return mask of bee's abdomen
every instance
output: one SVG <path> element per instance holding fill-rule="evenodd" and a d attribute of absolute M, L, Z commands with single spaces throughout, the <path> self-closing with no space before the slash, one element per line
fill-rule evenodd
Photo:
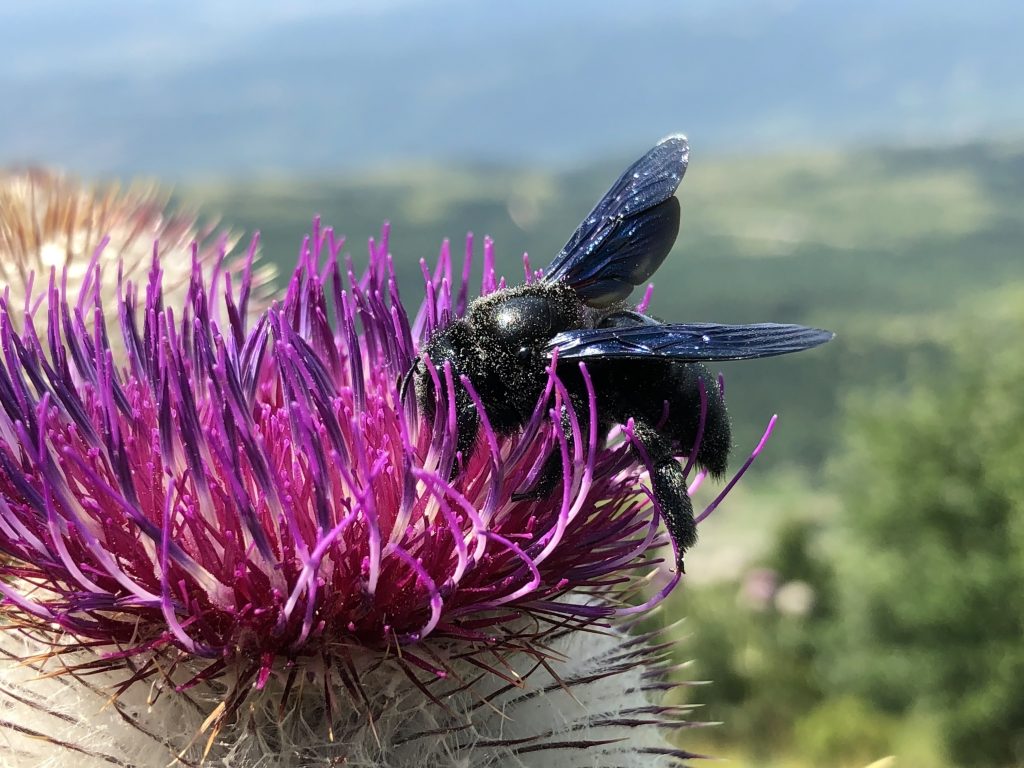
<path fill-rule="evenodd" d="M 716 476 L 726 471 L 731 448 L 731 428 L 724 401 L 716 379 L 702 364 L 658 360 L 593 361 L 588 366 L 598 400 L 598 410 L 605 424 L 624 423 L 630 418 L 641 420 L 653 426 L 664 438 L 668 439 L 682 456 L 688 456 L 697 443 L 697 463 Z M 701 384 L 705 391 L 704 415 L 702 419 Z"/>

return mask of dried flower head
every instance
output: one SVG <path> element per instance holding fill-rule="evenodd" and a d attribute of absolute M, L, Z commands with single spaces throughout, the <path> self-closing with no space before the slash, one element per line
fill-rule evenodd
<path fill-rule="evenodd" d="M 670 670 L 667 645 L 629 629 L 679 581 L 678 572 L 651 588 L 662 567 L 650 550 L 665 543 L 657 508 L 628 440 L 566 439 L 558 408 L 570 405 L 555 374 L 533 420 L 521 433 L 503 438 L 483 423 L 478 447 L 455 474 L 456 420 L 441 395 L 431 420 L 398 395 L 399 381 L 430 331 L 466 307 L 473 249 L 470 240 L 459 281 L 444 248 L 418 316 L 409 318 L 400 300 L 385 230 L 360 277 L 341 254 L 342 240 L 316 224 L 283 299 L 250 324 L 251 262 L 238 274 L 204 269 L 194 249 L 184 300 L 170 301 L 164 259 L 153 256 L 144 281 L 117 277 L 113 311 L 106 304 L 103 247 L 85 268 L 78 292 L 60 272 L 51 271 L 39 305 L 25 305 L 8 290 L 0 308 L 0 503 L 0 591 L 6 597 L 0 645 L 7 669 L 0 674 L 0 738 L 14 765 L 165 765 L 176 757 L 185 765 L 512 766 L 609 766 L 669 764 L 690 756 L 665 741 L 665 729 L 685 725 L 684 710 L 659 703 Z M 547 498 L 519 502 L 511 498 L 552 449 L 566 456 L 563 485 Z M 115 317 L 126 359 L 116 362 L 104 318 Z M 490 243 L 485 246 L 483 293 L 497 287 Z"/>
<path fill-rule="evenodd" d="M 115 276 L 120 272 L 124 280 L 143 281 L 152 259 L 154 243 L 159 241 L 164 252 L 178 254 L 178 258 L 165 261 L 163 281 L 164 298 L 172 305 L 181 304 L 192 274 L 191 260 L 181 257 L 196 243 L 200 262 L 208 271 L 221 253 L 230 250 L 236 240 L 224 234 L 214 238 L 212 225 L 198 227 L 195 216 L 185 211 L 169 211 L 167 195 L 154 184 L 136 184 L 124 189 L 114 185 L 93 188 L 57 171 L 40 168 L 0 172 L 0 285 L 8 286 L 16 301 L 38 299 L 45 287 L 43 283 L 52 268 L 67 279 L 67 290 L 76 295 L 96 255 L 107 278 L 101 287 L 104 306 L 113 309 L 117 303 Z M 269 265 L 262 265 L 255 276 L 257 293 L 271 280 L 273 272 Z M 111 343 L 120 355 L 117 315 L 112 313 L 108 327 Z"/>

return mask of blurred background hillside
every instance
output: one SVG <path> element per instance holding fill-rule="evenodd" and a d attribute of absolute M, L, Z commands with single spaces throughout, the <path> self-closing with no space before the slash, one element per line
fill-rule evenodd
<path fill-rule="evenodd" d="M 656 276 L 653 311 L 668 320 L 803 322 L 837 330 L 835 342 L 809 355 L 725 367 L 740 463 L 773 412 L 782 416 L 774 437 L 734 497 L 706 523 L 666 619 L 685 617 L 676 650 L 691 676 L 714 683 L 692 689 L 703 719 L 725 724 L 685 734 L 683 745 L 753 766 L 860 766 L 893 753 L 901 766 L 1024 766 L 1024 103 L 1024 6 L 1014 3 L 757 0 L 753 2 L 508 3 L 400 0 L 364 4 L 180 2 L 172 12 L 155 3 L 118 0 L 95 7 L 48 2 L 0 7 L 0 104 L 0 165 L 53 164 L 95 181 L 147 177 L 174 185 L 177 200 L 242 232 L 262 231 L 263 254 L 286 275 L 314 213 L 347 234 L 356 261 L 386 218 L 406 297 L 417 289 L 420 257 L 431 261 L 445 236 L 460 250 L 466 230 L 495 237 L 500 271 L 517 281 L 524 250 L 542 267 L 623 167 L 668 132 L 687 132 L 694 152 L 680 192 L 684 224 L 676 249 Z"/>

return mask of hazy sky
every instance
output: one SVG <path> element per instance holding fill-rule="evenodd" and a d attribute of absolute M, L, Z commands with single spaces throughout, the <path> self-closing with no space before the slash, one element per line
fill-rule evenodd
<path fill-rule="evenodd" d="M 464 160 L 569 164 L 642 145 L 670 131 L 686 131 L 696 147 L 725 152 L 873 143 L 929 143 L 1024 135 L 1024 91 L 1019 84 L 1024 5 L 1018 2 L 927 2 L 761 0 L 757 2 L 632 0 L 629 4 L 578 0 L 492 3 L 469 0 L 391 0 L 372 2 L 144 2 L 117 0 L 98 4 L 41 2 L 0 5 L 0 100 L 9 106 L 0 127 L 0 163 L 55 162 L 85 173 L 146 173 L 186 176 L 275 171 L 308 172 L 413 161 Z"/>

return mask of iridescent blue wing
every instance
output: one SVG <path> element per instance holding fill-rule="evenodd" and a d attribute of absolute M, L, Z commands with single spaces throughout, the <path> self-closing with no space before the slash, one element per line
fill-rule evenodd
<path fill-rule="evenodd" d="M 608 306 L 628 296 L 634 287 L 646 281 L 659 267 L 672 247 L 679 230 L 679 203 L 673 196 L 687 168 L 689 149 L 686 137 L 675 135 L 664 139 L 626 170 L 583 221 L 545 272 L 545 280 L 567 282 L 587 304 L 597 307 Z"/>
<path fill-rule="evenodd" d="M 797 325 L 776 324 L 728 325 L 709 323 L 665 324 L 650 322 L 569 331 L 558 334 L 548 342 L 546 351 L 549 356 L 557 349 L 559 362 L 592 359 L 664 359 L 688 362 L 761 358 L 792 353 L 815 347 L 832 339 L 833 332 Z"/>

